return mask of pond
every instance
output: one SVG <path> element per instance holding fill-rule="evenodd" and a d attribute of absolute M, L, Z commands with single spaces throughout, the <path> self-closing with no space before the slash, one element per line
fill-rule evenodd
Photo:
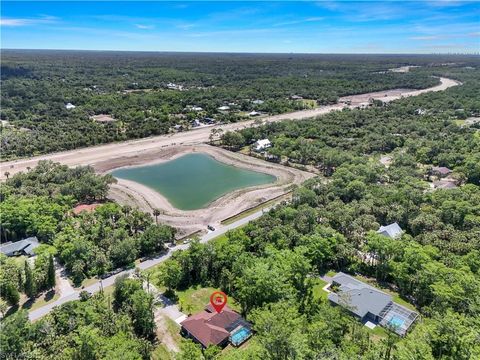
<path fill-rule="evenodd" d="M 175 207 L 181 210 L 192 210 L 204 208 L 211 202 L 228 193 L 241 188 L 272 183 L 276 180 L 275 176 L 254 171 L 248 170 L 225 164 L 204 153 L 191 153 L 167 162 L 153 165 L 113 170 L 112 175 L 117 178 L 129 180 L 142 184 L 160 193 Z"/>

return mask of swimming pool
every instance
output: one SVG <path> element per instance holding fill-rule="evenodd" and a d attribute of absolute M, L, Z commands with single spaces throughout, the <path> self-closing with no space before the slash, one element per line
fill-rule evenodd
<path fill-rule="evenodd" d="M 237 331 L 231 334 L 230 339 L 231 343 L 235 346 L 237 346 L 241 344 L 247 339 L 251 336 L 251 330 L 245 327 L 242 327 Z"/>
<path fill-rule="evenodd" d="M 404 319 L 401 318 L 396 316 L 393 316 L 388 323 L 391 326 L 396 328 L 400 328 L 404 323 Z"/>

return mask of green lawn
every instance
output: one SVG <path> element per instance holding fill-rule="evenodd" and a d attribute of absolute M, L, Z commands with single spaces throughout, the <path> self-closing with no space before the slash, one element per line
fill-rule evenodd
<path fill-rule="evenodd" d="M 177 348 L 181 345 L 180 344 L 182 337 L 180 334 L 180 329 L 179 325 L 169 318 L 165 316 L 162 316 L 161 324 L 161 329 L 157 329 L 157 335 L 160 341 L 159 345 L 155 348 L 151 356 L 152 360 L 174 360 L 175 356 L 173 351 L 169 350 L 168 346 L 164 342 L 167 336 L 169 342 L 173 342 Z"/>
<path fill-rule="evenodd" d="M 23 294 L 20 303 L 22 308 L 27 309 L 30 311 L 37 309 L 57 300 L 60 296 L 58 292 L 54 291 L 50 291 L 46 293 L 45 293 L 38 297 L 33 300 L 28 300 Z"/>
<path fill-rule="evenodd" d="M 70 278 L 68 278 L 68 280 L 73 287 L 77 289 L 81 288 L 82 287 L 86 287 L 91 285 L 95 283 L 99 280 L 97 277 L 93 277 L 91 278 L 87 278 L 82 281 L 82 282 L 78 287 L 74 285 Z"/>
<path fill-rule="evenodd" d="M 324 291 L 323 288 L 327 283 L 326 281 L 317 278 L 316 280 L 315 278 L 315 284 L 313 287 L 313 295 L 315 299 L 325 299 L 326 301 L 328 294 L 328 292 Z"/>
<path fill-rule="evenodd" d="M 377 342 L 388 337 L 388 331 L 382 327 L 378 325 L 373 329 L 371 329 L 367 328 L 367 329 L 372 335 L 371 339 L 373 340 L 371 341 Z"/>
<path fill-rule="evenodd" d="M 180 310 L 184 312 L 188 309 L 191 313 L 195 313 L 200 311 L 204 309 L 206 305 L 210 302 L 210 297 L 213 292 L 220 290 L 211 287 L 203 288 L 199 286 L 191 287 L 185 290 L 175 292 L 178 297 L 178 301 L 180 308 Z M 240 311 L 240 306 L 232 297 L 228 297 L 227 305 L 231 308 L 237 311 Z"/>
<path fill-rule="evenodd" d="M 337 272 L 332 270 L 329 270 L 325 275 L 329 277 L 331 277 L 335 276 Z"/>
<path fill-rule="evenodd" d="M 167 348 L 165 344 L 160 343 L 154 350 L 151 354 L 151 359 L 154 360 L 174 360 L 174 356 Z"/>

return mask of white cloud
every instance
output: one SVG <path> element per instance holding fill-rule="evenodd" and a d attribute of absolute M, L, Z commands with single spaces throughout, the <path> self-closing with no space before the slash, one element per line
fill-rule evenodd
<path fill-rule="evenodd" d="M 310 17 L 308 18 L 301 19 L 286 21 L 277 23 L 272 25 L 277 27 L 282 26 L 292 25 L 304 23 L 314 22 L 318 22 L 324 20 L 324 17 Z"/>
<path fill-rule="evenodd" d="M 414 40 L 420 40 L 424 41 L 437 40 L 442 38 L 442 36 L 436 35 L 432 35 L 430 36 L 414 36 L 409 38 L 409 39 Z"/>
<path fill-rule="evenodd" d="M 156 27 L 152 25 L 136 24 L 135 24 L 136 27 L 140 29 L 153 29 Z"/>
<path fill-rule="evenodd" d="M 36 18 L 1 18 L 0 21 L 0 25 L 3 26 L 17 27 L 24 26 L 28 26 L 40 24 L 49 24 L 57 22 L 58 18 L 51 16 L 42 16 L 44 17 Z"/>
<path fill-rule="evenodd" d="M 182 30 L 188 30 L 196 26 L 195 24 L 191 23 L 187 24 L 177 24 L 176 27 Z"/>

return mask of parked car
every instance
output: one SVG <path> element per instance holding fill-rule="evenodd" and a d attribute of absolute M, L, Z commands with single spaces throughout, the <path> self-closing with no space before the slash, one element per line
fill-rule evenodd
<path fill-rule="evenodd" d="M 207 228 L 207 229 L 211 231 L 215 231 L 215 229 L 212 225 L 208 225 Z"/>

